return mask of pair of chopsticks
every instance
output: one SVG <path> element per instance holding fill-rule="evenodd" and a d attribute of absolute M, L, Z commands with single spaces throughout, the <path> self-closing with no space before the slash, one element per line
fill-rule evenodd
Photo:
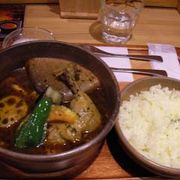
<path fill-rule="evenodd" d="M 120 54 L 110 53 L 97 48 L 91 45 L 83 44 L 79 45 L 79 46 L 89 51 L 98 56 L 103 57 L 113 57 L 111 56 L 118 57 L 126 57 L 130 59 L 130 60 L 147 61 L 154 61 L 163 62 L 163 60 L 161 56 L 153 55 L 132 55 Z M 163 70 L 151 69 L 136 69 L 122 68 L 110 67 L 113 72 L 119 72 L 130 73 L 146 75 L 153 76 L 167 76 L 167 72 Z"/>

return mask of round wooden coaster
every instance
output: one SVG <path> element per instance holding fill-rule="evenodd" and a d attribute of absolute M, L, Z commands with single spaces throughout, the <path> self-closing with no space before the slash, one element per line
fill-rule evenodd
<path fill-rule="evenodd" d="M 101 21 L 97 21 L 92 24 L 91 25 L 89 29 L 89 33 L 90 33 L 92 37 L 98 41 L 102 42 L 103 43 L 107 43 L 103 40 L 102 35 L 102 26 L 100 22 Z"/>

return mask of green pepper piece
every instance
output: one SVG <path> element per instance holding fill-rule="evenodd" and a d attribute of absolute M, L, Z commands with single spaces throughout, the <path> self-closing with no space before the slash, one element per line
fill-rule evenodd
<path fill-rule="evenodd" d="M 47 97 L 43 97 L 38 103 L 31 114 L 29 116 L 16 131 L 15 142 L 14 146 L 17 148 L 23 149 L 21 148 L 38 147 L 44 141 L 46 133 L 46 127 L 47 123 L 46 123 L 51 107 L 52 103 L 51 99 Z"/>

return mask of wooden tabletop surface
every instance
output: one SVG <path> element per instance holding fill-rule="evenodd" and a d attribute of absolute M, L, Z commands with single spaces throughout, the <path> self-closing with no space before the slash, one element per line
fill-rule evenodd
<path fill-rule="evenodd" d="M 82 43 L 99 44 L 103 44 L 100 34 L 99 27 L 99 23 L 94 20 L 68 19 L 61 19 L 59 13 L 59 9 L 58 5 L 27 5 L 26 9 L 24 25 L 26 27 L 41 27 L 53 32 L 55 39 L 71 43 Z M 128 49 L 130 53 L 147 54 L 147 48 L 145 45 L 150 42 L 153 43 L 162 43 L 171 44 L 177 47 L 180 47 L 180 15 L 176 9 L 150 8 L 145 8 L 142 13 L 136 26 L 134 30 L 132 38 L 127 44 Z M 159 179 L 152 174 L 134 163 L 124 152 L 119 145 L 119 144 L 115 133 L 113 129 L 108 136 L 102 149 L 99 155 L 89 168 L 77 177 L 77 179 L 128 179 L 132 180 L 147 179 Z M 146 66 L 150 66 L 146 63 L 134 62 L 133 66 L 140 68 Z M 0 172 L 1 177 L 0 178 L 11 177 L 5 170 L 1 169 Z M 120 84 L 120 88 L 123 88 L 125 84 Z M 142 78 L 136 75 L 134 79 Z M 180 49 L 177 49 L 178 54 L 180 54 Z"/>
<path fill-rule="evenodd" d="M 99 27 L 95 21 L 96 20 L 70 19 L 64 19 L 60 18 L 60 11 L 58 5 L 28 5 L 26 9 L 25 20 L 24 26 L 32 26 L 32 27 L 36 26 L 44 28 L 49 30 L 53 32 L 56 39 L 57 40 L 73 43 L 101 43 L 101 38 L 99 34 Z M 170 8 L 145 8 L 142 13 L 133 32 L 132 39 L 126 44 L 135 45 L 145 45 L 150 42 L 155 43 L 166 43 L 171 44 L 176 46 L 180 46 L 180 15 L 176 9 Z"/>

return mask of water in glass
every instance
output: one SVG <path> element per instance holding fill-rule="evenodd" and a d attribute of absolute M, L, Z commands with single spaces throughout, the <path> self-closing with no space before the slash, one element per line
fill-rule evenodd
<path fill-rule="evenodd" d="M 103 8 L 101 9 L 100 14 L 100 19 L 102 26 L 102 36 L 104 40 L 105 41 L 111 43 L 126 43 L 130 38 L 132 34 L 132 32 L 134 28 L 137 17 L 140 11 L 139 8 L 139 6 L 137 6 L 137 3 L 132 5 L 128 0 L 127 2 L 129 3 L 111 4 L 105 4 Z"/>

